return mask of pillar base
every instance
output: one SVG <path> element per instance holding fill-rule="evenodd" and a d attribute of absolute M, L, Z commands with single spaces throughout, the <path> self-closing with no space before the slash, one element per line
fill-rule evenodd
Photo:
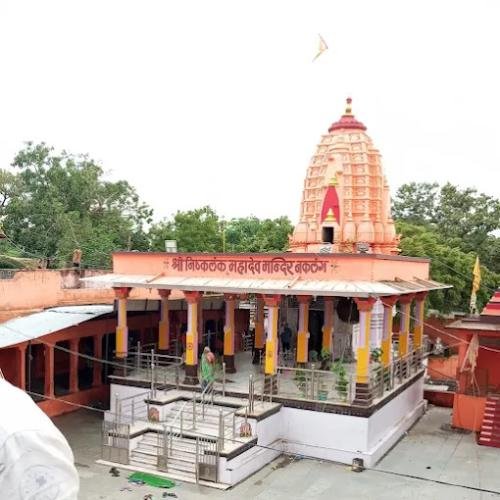
<path fill-rule="evenodd" d="M 226 373 L 236 373 L 235 363 L 234 359 L 234 355 L 224 355 L 223 358 L 226 365 Z"/>
<path fill-rule="evenodd" d="M 258 365 L 261 363 L 261 359 L 263 359 L 265 349 L 263 348 L 254 348 L 253 353 L 252 360 L 252 364 L 257 365 Z"/>
<path fill-rule="evenodd" d="M 188 385 L 198 385 L 199 383 L 198 372 L 198 365 L 185 365 L 185 378 L 183 384 Z"/>
<path fill-rule="evenodd" d="M 367 407 L 372 405 L 373 399 L 373 395 L 368 383 L 356 383 L 355 390 L 355 397 L 352 403 L 359 406 L 363 406 Z"/>

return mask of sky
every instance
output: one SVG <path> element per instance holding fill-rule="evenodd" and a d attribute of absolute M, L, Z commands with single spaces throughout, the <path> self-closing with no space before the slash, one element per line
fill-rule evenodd
<path fill-rule="evenodd" d="M 352 96 L 354 115 L 368 127 L 368 132 L 383 155 L 383 166 L 393 192 L 404 182 L 452 182 L 500 197 L 500 76 L 498 52 L 500 45 L 500 1 L 400 1 L 230 0 L 43 1 L 3 0 L 0 5 L 0 168 L 7 168 L 25 141 L 44 141 L 58 149 L 88 154 L 103 165 L 108 179 L 126 179 L 136 187 L 142 199 L 155 209 L 155 219 L 208 204 L 226 218 L 245 216 L 298 218 L 302 187 L 309 161 L 322 134 L 342 115 L 346 96 Z M 313 63 L 318 44 L 320 33 L 330 48 Z"/>

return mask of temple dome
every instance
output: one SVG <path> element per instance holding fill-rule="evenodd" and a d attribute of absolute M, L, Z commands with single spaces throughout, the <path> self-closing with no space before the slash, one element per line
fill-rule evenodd
<path fill-rule="evenodd" d="M 353 116 L 352 109 L 352 99 L 348 97 L 343 115 L 329 127 L 327 134 L 323 135 L 307 170 L 302 197 L 299 223 L 290 239 L 290 250 L 297 252 L 313 252 L 328 251 L 351 252 L 356 250 L 356 243 L 368 243 L 370 252 L 393 254 L 398 253 L 398 239 L 390 212 L 390 196 L 389 187 L 382 168 L 381 155 L 366 132 L 367 127 Z"/>

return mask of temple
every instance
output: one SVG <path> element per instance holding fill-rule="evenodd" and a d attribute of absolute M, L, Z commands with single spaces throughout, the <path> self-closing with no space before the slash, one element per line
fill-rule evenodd
<path fill-rule="evenodd" d="M 34 353 L 37 369 L 28 373 L 27 381 L 37 382 L 37 392 L 50 398 L 54 413 L 64 401 L 54 389 L 54 380 L 69 372 L 65 401 L 87 402 L 106 391 L 110 404 L 102 429 L 102 462 L 136 470 L 149 469 L 173 478 L 226 488 L 236 484 L 285 451 L 349 464 L 356 461 L 372 467 L 424 412 L 423 385 L 427 344 L 423 329 L 426 294 L 449 287 L 431 279 L 429 259 L 398 256 L 398 240 L 390 213 L 389 189 L 382 170 L 380 157 L 362 123 L 353 117 L 349 98 L 345 112 L 325 133 L 308 168 L 302 198 L 299 221 L 290 239 L 290 252 L 251 254 L 152 252 L 115 252 L 112 273 L 81 277 L 81 291 L 114 297 L 114 306 L 71 311 L 72 318 L 58 310 L 43 314 L 46 328 L 33 328 L 33 321 L 21 319 L 9 324 L 2 347 L 19 358 L 23 375 Z M 84 366 L 67 356 L 54 360 L 57 341 L 100 357 L 107 370 L 95 364 L 83 389 Z M 210 347 L 217 357 L 215 380 L 202 391 L 199 373 L 203 348 Z M 25 388 L 24 374 L 18 383 Z"/>

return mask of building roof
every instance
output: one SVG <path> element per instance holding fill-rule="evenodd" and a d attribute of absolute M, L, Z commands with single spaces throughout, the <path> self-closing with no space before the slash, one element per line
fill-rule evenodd
<path fill-rule="evenodd" d="M 76 325 L 103 315 L 108 314 L 113 312 L 113 305 L 84 305 L 82 306 L 72 306 L 51 308 L 44 311 L 13 319 L 0 324 L 0 348 L 7 347 L 38 338 L 51 333 Z"/>
<path fill-rule="evenodd" d="M 113 287 L 128 287 L 176 289 L 178 290 L 225 293 L 249 293 L 295 295 L 309 295 L 351 297 L 363 297 L 397 295 L 448 288 L 449 286 L 430 280 L 416 279 L 412 281 L 405 281 L 401 280 L 391 281 L 306 280 L 302 279 L 251 279 L 204 277 L 200 277 L 111 274 L 84 279 L 98 285 Z"/>

